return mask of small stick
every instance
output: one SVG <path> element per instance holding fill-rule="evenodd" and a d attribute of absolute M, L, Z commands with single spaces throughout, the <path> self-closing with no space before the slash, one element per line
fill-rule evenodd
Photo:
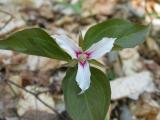
<path fill-rule="evenodd" d="M 25 88 L 24 88 L 13 82 L 9 80 L 4 80 L 7 82 L 10 84 L 11 84 L 23 90 L 28 93 L 29 93 L 39 100 L 39 101 L 50 109 L 55 113 L 61 117 L 62 119 L 66 120 L 66 118 L 58 113 L 55 109 L 43 101 L 39 96 L 39 94 L 34 93 L 30 91 Z"/>
<path fill-rule="evenodd" d="M 1 30 L 7 26 L 11 21 L 14 17 L 13 15 L 8 12 L 1 9 L 0 8 L 0 12 L 1 12 L 10 16 L 10 17 L 6 22 L 0 29 Z"/>

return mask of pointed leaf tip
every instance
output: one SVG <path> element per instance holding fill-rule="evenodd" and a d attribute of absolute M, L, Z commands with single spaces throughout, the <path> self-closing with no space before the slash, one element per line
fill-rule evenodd
<path fill-rule="evenodd" d="M 30 29 L 25 29 L 17 32 L 11 35 L 3 40 L 0 41 L 0 49 L 12 50 L 17 52 L 21 52 L 27 54 L 41 56 L 55 59 L 66 60 L 66 61 L 71 59 L 69 55 L 62 50 L 57 44 L 46 32 L 39 28 L 28 28 Z"/>
<path fill-rule="evenodd" d="M 132 23 L 125 20 L 119 19 L 110 19 L 98 24 L 93 26 L 89 29 L 85 35 L 84 40 L 84 44 L 83 48 L 86 50 L 87 49 L 93 44 L 101 40 L 102 38 L 107 37 L 117 38 L 115 42 L 115 48 L 113 48 L 113 50 L 118 48 L 116 47 L 119 46 L 118 49 L 135 47 L 135 46 L 144 42 L 145 38 L 147 35 L 149 31 L 149 26 Z"/>

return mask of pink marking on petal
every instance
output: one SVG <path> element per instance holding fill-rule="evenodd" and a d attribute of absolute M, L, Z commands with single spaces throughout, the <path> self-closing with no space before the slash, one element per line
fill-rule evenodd
<path fill-rule="evenodd" d="M 89 59 L 92 53 L 90 52 L 84 52 L 84 54 L 85 54 L 87 59 Z"/>
<path fill-rule="evenodd" d="M 81 66 L 83 66 L 84 67 L 87 61 L 80 61 Z"/>
<path fill-rule="evenodd" d="M 75 51 L 77 59 L 78 57 L 79 59 L 79 56 L 84 52 L 80 51 Z"/>

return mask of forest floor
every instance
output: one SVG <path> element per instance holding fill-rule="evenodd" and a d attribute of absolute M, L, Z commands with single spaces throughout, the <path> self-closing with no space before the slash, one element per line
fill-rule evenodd
<path fill-rule="evenodd" d="M 118 51 L 113 51 L 102 58 L 98 60 L 106 66 L 101 70 L 104 71 L 110 80 L 112 92 L 112 99 L 109 111 L 110 120 L 160 120 L 160 0 L 0 0 L 0 40 L 16 31 L 29 27 L 40 27 L 42 28 L 52 35 L 58 32 L 67 34 L 73 38 L 77 43 L 78 34 L 81 29 L 83 35 L 90 26 L 105 20 L 113 18 L 117 18 L 129 20 L 129 21 L 141 24 L 152 24 L 150 33 L 144 43 L 134 48 L 129 48 Z M 63 65 L 64 62 L 47 58 L 29 55 L 10 51 L 0 50 L 0 120 L 71 120 L 65 109 L 65 107 L 61 85 L 64 76 L 67 69 L 67 67 Z"/>

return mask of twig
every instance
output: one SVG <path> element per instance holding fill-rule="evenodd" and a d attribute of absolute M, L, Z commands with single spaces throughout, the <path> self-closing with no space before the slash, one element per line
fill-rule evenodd
<path fill-rule="evenodd" d="M 2 12 L 9 15 L 14 18 L 14 16 L 10 13 L 1 9 L 0 8 L 0 12 Z"/>
<path fill-rule="evenodd" d="M 7 82 L 6 82 L 9 87 L 13 93 L 16 98 L 17 96 L 17 94 L 10 84 Z"/>
<path fill-rule="evenodd" d="M 1 12 L 10 16 L 10 17 L 6 22 L 0 29 L 1 30 L 7 26 L 14 17 L 13 15 L 8 12 L 1 9 L 0 8 L 0 12 Z"/>
<path fill-rule="evenodd" d="M 19 88 L 32 95 L 37 99 L 43 104 L 53 111 L 55 113 L 60 116 L 63 120 L 66 120 L 66 118 L 58 113 L 55 109 L 43 101 L 39 96 L 39 94 L 35 93 L 34 93 L 30 91 L 25 88 L 24 88 L 17 84 L 11 81 L 6 79 L 5 81 L 8 83 L 13 85 Z"/>
<path fill-rule="evenodd" d="M 7 81 L 6 83 L 9 87 L 13 93 L 15 97 L 17 97 L 17 93 L 15 91 L 12 87 L 11 84 L 10 85 Z M 21 118 L 18 114 L 16 110 L 16 115 L 18 119 L 19 120 L 21 120 Z"/>

